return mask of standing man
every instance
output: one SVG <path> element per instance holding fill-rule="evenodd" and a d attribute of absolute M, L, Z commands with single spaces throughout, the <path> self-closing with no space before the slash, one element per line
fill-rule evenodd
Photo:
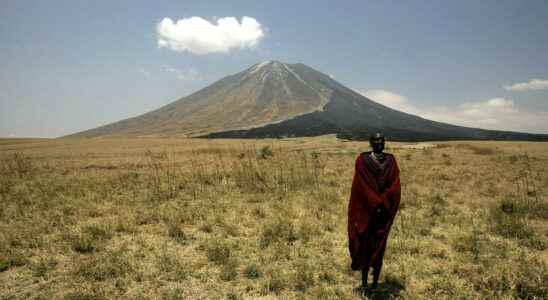
<path fill-rule="evenodd" d="M 370 144 L 373 151 L 361 153 L 358 157 L 355 164 L 355 170 L 348 209 L 348 232 L 350 256 L 352 260 L 351 267 L 354 271 L 362 270 L 362 284 L 365 291 L 367 287 L 369 268 L 373 266 L 373 290 L 377 287 L 378 281 L 382 266 L 384 253 L 390 228 L 397 212 L 400 201 L 400 188 L 399 169 L 394 155 L 383 152 L 385 143 L 384 135 L 377 133 L 370 137 Z"/>

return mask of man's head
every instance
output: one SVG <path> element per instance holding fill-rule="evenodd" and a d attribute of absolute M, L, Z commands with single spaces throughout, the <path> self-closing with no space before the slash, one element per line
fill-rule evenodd
<path fill-rule="evenodd" d="M 385 140 L 384 136 L 380 133 L 376 133 L 370 137 L 370 145 L 373 150 L 374 153 L 382 153 L 384 149 L 385 141 Z"/>

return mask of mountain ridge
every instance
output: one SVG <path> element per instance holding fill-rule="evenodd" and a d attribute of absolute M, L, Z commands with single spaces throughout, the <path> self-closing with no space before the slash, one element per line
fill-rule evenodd
<path fill-rule="evenodd" d="M 460 139 L 543 140 L 548 140 L 548 135 L 479 129 L 448 124 L 429 120 L 393 109 L 371 100 L 336 81 L 327 75 L 300 63 L 288 64 L 273 60 L 255 64 L 238 73 L 227 76 L 187 96 L 145 114 L 74 134 L 67 137 L 144 136 L 177 136 L 219 138 L 269 138 L 311 136 L 326 134 L 337 134 L 339 138 L 354 139 L 364 139 L 374 132 L 381 131 L 394 140 L 451 140 Z"/>

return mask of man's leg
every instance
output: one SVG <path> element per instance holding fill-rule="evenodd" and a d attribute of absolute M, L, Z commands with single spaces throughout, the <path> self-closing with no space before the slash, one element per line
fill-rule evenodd
<path fill-rule="evenodd" d="M 378 280 L 380 276 L 382 265 L 382 260 L 381 258 L 380 263 L 376 264 L 373 268 L 373 278 L 372 289 L 376 289 L 378 284 Z"/>
<path fill-rule="evenodd" d="M 373 265 L 373 281 L 372 288 L 374 289 L 377 287 L 378 283 L 378 279 L 379 279 L 383 263 L 383 260 L 385 248 L 384 246 L 381 250 L 380 248 L 379 256 Z"/>
<path fill-rule="evenodd" d="M 369 264 L 362 269 L 362 285 L 363 289 L 367 289 L 368 282 L 369 266 Z"/>

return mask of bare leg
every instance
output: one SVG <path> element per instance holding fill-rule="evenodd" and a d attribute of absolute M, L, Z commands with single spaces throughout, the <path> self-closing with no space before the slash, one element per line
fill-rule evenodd
<path fill-rule="evenodd" d="M 373 289 L 377 288 L 378 280 L 379 279 L 383 263 L 383 258 L 385 249 L 384 248 L 380 250 L 378 262 L 373 265 L 373 282 L 372 287 Z"/>
<path fill-rule="evenodd" d="M 362 269 L 362 286 L 364 290 L 367 289 L 368 281 L 369 266 L 367 266 Z"/>
<path fill-rule="evenodd" d="M 378 280 L 381 272 L 382 264 L 382 259 L 381 261 L 378 265 L 374 266 L 373 271 L 373 278 L 372 289 L 376 289 L 378 284 Z"/>

